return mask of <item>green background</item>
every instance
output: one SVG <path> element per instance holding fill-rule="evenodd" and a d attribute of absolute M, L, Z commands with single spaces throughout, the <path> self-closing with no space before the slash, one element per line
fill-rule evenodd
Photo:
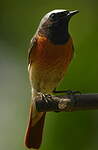
<path fill-rule="evenodd" d="M 0 0 L 0 150 L 24 150 L 28 149 L 24 145 L 24 139 L 25 131 L 27 124 L 30 102 L 30 87 L 28 78 L 27 65 L 27 50 L 29 46 L 29 42 L 31 38 L 36 30 L 40 20 L 43 15 L 51 10 L 59 8 L 64 9 L 74 10 L 76 9 L 80 10 L 80 13 L 73 17 L 70 23 L 70 32 L 73 38 L 74 42 L 75 52 L 75 56 L 72 62 L 64 79 L 61 83 L 58 89 L 67 89 L 78 90 L 84 93 L 94 93 L 98 92 L 98 0 L 33 0 L 4 0 L 2 1 Z M 47 113 L 43 142 L 41 150 L 98 150 L 98 110 L 95 111 L 83 111 L 68 113 Z"/>

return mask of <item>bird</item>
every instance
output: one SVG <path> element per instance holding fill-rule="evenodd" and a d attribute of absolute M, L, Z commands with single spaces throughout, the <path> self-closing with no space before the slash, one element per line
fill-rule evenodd
<path fill-rule="evenodd" d="M 36 96 L 40 93 L 47 94 L 52 94 L 58 86 L 59 82 L 63 79 L 69 65 L 72 59 L 74 54 L 74 50 L 73 41 L 71 36 L 69 32 L 69 24 L 71 17 L 78 13 L 80 11 L 76 10 L 71 11 L 63 9 L 56 9 L 47 13 L 41 20 L 36 32 L 31 40 L 30 45 L 28 52 L 28 69 L 29 77 L 31 88 L 32 102 L 31 104 L 29 117 L 28 124 L 25 136 L 25 144 L 29 149 L 32 148 L 38 150 L 40 147 L 42 142 L 42 138 L 44 125 L 45 120 L 46 112 L 37 112 L 35 104 L 35 100 Z"/>

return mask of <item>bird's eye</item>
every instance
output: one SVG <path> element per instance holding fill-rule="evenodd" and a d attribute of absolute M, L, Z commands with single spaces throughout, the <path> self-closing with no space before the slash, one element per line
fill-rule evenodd
<path fill-rule="evenodd" d="M 55 19 L 56 15 L 55 13 L 52 13 L 50 16 L 51 19 Z"/>

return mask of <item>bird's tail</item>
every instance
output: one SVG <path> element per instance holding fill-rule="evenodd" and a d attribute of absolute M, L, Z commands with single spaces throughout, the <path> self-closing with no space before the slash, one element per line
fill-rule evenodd
<path fill-rule="evenodd" d="M 28 124 L 25 137 L 25 144 L 28 148 L 32 148 L 38 150 L 40 147 L 42 140 L 42 136 L 44 124 L 45 117 L 45 113 L 41 112 L 38 112 L 34 109 L 33 104 L 30 109 L 29 121 Z"/>

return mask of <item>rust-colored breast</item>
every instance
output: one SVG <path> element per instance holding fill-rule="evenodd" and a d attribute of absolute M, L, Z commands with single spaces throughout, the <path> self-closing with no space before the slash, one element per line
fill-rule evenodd
<path fill-rule="evenodd" d="M 66 44 L 62 45 L 55 45 L 50 42 L 50 41 L 43 37 L 41 37 L 39 36 L 37 40 L 36 53 L 36 61 L 38 64 L 44 68 L 46 68 L 50 66 L 50 67 L 56 65 L 54 66 L 59 65 L 60 65 L 61 69 L 63 66 L 63 70 L 65 67 L 65 70 L 67 66 L 70 62 L 73 55 L 73 48 L 72 39 L 70 38 Z"/>

